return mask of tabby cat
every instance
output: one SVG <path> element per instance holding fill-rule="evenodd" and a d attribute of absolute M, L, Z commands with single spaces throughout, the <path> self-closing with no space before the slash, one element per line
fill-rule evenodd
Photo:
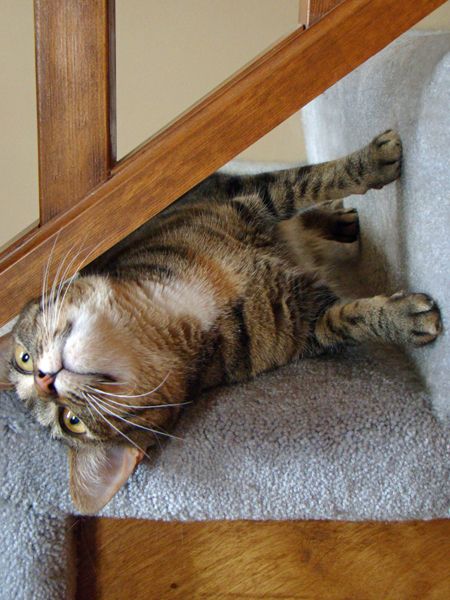
<path fill-rule="evenodd" d="M 107 262 L 66 282 L 64 262 L 52 287 L 44 281 L 42 297 L 24 308 L 11 334 L 1 339 L 1 379 L 13 387 L 37 420 L 69 445 L 71 495 L 78 511 L 92 513 L 102 508 L 125 482 L 147 450 L 161 436 L 167 436 L 185 403 L 206 388 L 226 383 L 239 382 L 302 357 L 310 357 L 368 340 L 420 346 L 433 341 L 441 331 L 440 313 L 434 301 L 426 295 L 398 293 L 354 300 L 341 298 L 333 279 L 336 250 L 358 240 L 358 217 L 355 210 L 343 208 L 341 198 L 384 186 L 400 176 L 402 150 L 399 136 L 390 129 L 362 149 L 340 160 L 270 173 L 241 176 L 216 173 L 145 226 L 145 232 L 118 252 L 109 254 Z"/>

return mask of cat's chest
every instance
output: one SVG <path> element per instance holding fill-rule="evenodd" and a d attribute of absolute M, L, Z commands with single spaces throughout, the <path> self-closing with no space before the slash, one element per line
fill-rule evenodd
<path fill-rule="evenodd" d="M 209 329 L 219 315 L 220 309 L 213 286 L 209 283 L 205 281 L 190 281 L 178 280 L 168 283 L 164 283 L 149 281 L 143 282 L 141 286 L 145 289 L 149 299 L 153 306 L 169 314 L 170 317 L 178 318 L 187 316 L 196 319 L 204 330 Z"/>

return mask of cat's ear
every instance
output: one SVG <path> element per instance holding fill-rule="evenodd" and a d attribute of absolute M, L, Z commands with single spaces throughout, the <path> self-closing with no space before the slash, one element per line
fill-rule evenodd
<path fill-rule="evenodd" d="M 70 483 L 71 496 L 75 506 L 81 513 L 88 514 L 96 513 L 103 508 L 127 480 L 143 457 L 144 453 L 132 446 L 93 446 L 87 445 L 79 449 L 69 449 Z"/>
<path fill-rule="evenodd" d="M 13 348 L 13 339 L 12 332 L 0 337 L 0 390 L 8 389 L 12 389 L 14 385 L 8 382 L 9 368 L 9 361 L 11 360 L 11 356 Z"/>

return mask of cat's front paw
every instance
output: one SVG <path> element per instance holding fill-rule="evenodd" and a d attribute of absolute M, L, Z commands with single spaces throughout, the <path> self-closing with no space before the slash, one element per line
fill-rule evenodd
<path fill-rule="evenodd" d="M 398 292 L 388 299 L 387 306 L 401 343 L 410 343 L 416 346 L 423 346 L 435 340 L 442 331 L 442 323 L 439 309 L 434 300 L 428 295 L 421 293 L 413 293 L 409 294 L 402 292 Z"/>
<path fill-rule="evenodd" d="M 378 189 L 395 180 L 400 176 L 402 159 L 402 144 L 399 134 L 392 130 L 388 130 L 373 139 L 371 143 L 368 147 L 369 163 L 370 167 L 368 177 L 369 187 Z"/>

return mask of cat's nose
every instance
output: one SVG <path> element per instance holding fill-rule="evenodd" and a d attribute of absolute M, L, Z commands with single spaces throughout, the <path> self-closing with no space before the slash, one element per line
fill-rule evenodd
<path fill-rule="evenodd" d="M 40 391 L 47 395 L 55 395 L 56 391 L 54 384 L 56 378 L 56 374 L 45 373 L 41 371 L 37 371 L 39 372 L 35 375 L 35 382 Z"/>

